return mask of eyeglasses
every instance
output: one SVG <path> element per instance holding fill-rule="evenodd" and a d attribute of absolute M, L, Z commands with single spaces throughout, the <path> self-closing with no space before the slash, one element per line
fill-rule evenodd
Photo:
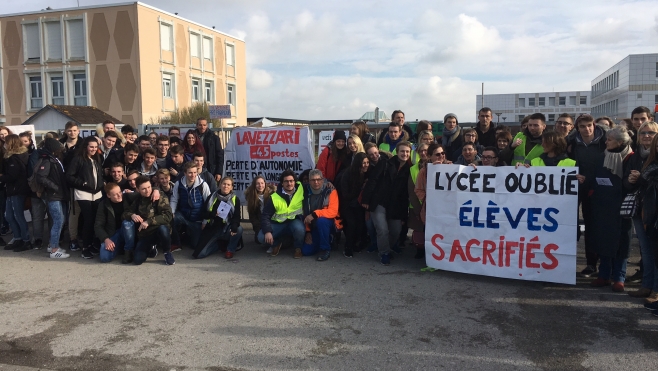
<path fill-rule="evenodd" d="M 475 137 L 476 135 L 477 134 L 470 133 L 468 134 L 464 134 L 464 136 L 471 137 Z"/>
<path fill-rule="evenodd" d="M 643 131 L 639 133 L 642 136 L 653 136 L 657 134 L 657 132 L 653 131 Z"/>
<path fill-rule="evenodd" d="M 482 156 L 481 159 L 484 160 L 490 161 L 495 159 L 498 157 L 488 156 Z"/>
<path fill-rule="evenodd" d="M 564 121 L 556 121 L 556 123 L 554 124 L 558 125 L 567 126 L 572 125 L 572 123 Z"/>
<path fill-rule="evenodd" d="M 320 182 L 324 179 L 320 178 L 314 178 L 316 179 L 311 179 L 308 181 L 313 182 Z"/>

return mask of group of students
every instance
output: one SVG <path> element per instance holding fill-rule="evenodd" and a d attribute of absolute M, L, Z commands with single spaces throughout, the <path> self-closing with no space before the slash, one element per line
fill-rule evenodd
<path fill-rule="evenodd" d="M 119 254 L 123 255 L 122 263 L 142 264 L 148 257 L 155 257 L 160 249 L 168 266 L 176 263 L 171 252 L 181 249 L 181 234 L 185 233 L 193 248 L 195 257 L 205 257 L 223 246 L 229 258 L 241 239 L 240 204 L 233 191 L 233 180 L 229 177 L 222 178 L 224 152 L 218 137 L 210 130 L 206 119 L 199 118 L 194 129 L 189 130 L 182 139 L 179 127 L 170 127 L 168 136 L 152 133 L 138 137 L 131 126 L 125 125 L 118 132 L 111 120 L 97 126 L 96 135 L 82 138 L 77 122 L 70 121 L 65 125 L 63 138 L 54 132 L 47 133 L 44 140 L 35 147 L 30 131 L 14 135 L 8 127 L 0 127 L 0 137 L 2 160 L 0 166 L 0 206 L 0 235 L 14 235 L 9 243 L 0 237 L 0 247 L 17 252 L 42 248 L 45 240 L 50 257 L 56 259 L 69 258 L 70 254 L 60 244 L 63 227 L 67 224 L 70 238 L 69 251 L 81 251 L 82 258 L 91 259 L 99 255 L 101 262 L 110 262 Z M 31 238 L 24 212 L 27 207 L 30 212 L 33 225 Z M 45 230 L 51 231 L 49 236 L 44 235 Z"/>

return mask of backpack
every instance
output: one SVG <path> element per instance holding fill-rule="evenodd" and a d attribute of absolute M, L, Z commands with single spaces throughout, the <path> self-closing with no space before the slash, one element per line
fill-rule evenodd
<path fill-rule="evenodd" d="M 38 167 L 43 163 L 44 159 L 45 158 L 39 158 L 36 163 L 33 169 L 32 175 L 28 178 L 28 184 L 31 190 L 35 193 L 40 197 L 43 192 L 45 191 L 45 187 L 37 182 L 36 179 L 36 175 Z"/>

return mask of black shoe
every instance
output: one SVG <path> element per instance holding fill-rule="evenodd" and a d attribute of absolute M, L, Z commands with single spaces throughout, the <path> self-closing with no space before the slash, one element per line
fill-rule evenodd
<path fill-rule="evenodd" d="M 69 246 L 69 250 L 72 251 L 79 251 L 80 249 L 80 245 L 79 245 L 77 240 L 71 240 Z"/>
<path fill-rule="evenodd" d="M 638 283 L 642 282 L 642 279 L 643 273 L 641 269 L 639 269 L 631 276 L 626 278 L 625 281 L 625 282 L 630 283 Z"/>
<path fill-rule="evenodd" d="M 129 264 L 133 262 L 134 254 L 133 256 L 133 251 L 130 251 L 126 250 L 124 256 L 122 260 L 122 264 Z"/>
<path fill-rule="evenodd" d="M 14 246 L 13 252 L 21 252 L 25 251 L 30 250 L 32 249 L 32 245 L 30 241 L 28 241 L 26 242 L 21 240 L 19 244 L 18 240 L 17 242 Z"/>
<path fill-rule="evenodd" d="M 589 265 L 578 274 L 582 277 L 588 278 L 596 274 L 597 272 L 596 266 L 591 266 Z"/>
<path fill-rule="evenodd" d="M 347 258 L 351 258 L 353 257 L 353 253 L 352 249 L 346 248 L 343 253 L 343 255 Z"/>
<path fill-rule="evenodd" d="M 35 239 L 33 245 L 33 249 L 41 249 L 42 247 L 42 239 Z"/>
<path fill-rule="evenodd" d="M 82 258 L 87 259 L 93 259 L 94 257 L 95 256 L 91 253 L 90 249 L 83 249 L 81 255 Z"/>
<path fill-rule="evenodd" d="M 330 257 L 330 251 L 325 251 L 318 256 L 317 261 L 325 261 L 329 259 Z"/>
<path fill-rule="evenodd" d="M 98 256 L 100 253 L 100 249 L 99 249 L 95 246 L 92 244 L 87 248 L 93 256 Z"/>
<path fill-rule="evenodd" d="M 12 233 L 11 229 L 7 226 L 3 226 L 1 227 L 0 228 L 0 235 L 4 236 Z"/>
<path fill-rule="evenodd" d="M 157 257 L 158 253 L 157 245 L 153 245 L 151 248 L 151 249 L 147 256 L 149 258 L 153 258 Z"/>

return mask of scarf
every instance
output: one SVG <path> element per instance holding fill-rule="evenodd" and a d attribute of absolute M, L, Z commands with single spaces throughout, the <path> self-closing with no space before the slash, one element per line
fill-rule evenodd
<path fill-rule="evenodd" d="M 605 156 L 604 162 L 603 166 L 611 171 L 612 173 L 622 179 L 623 173 L 623 161 L 630 152 L 632 151 L 630 146 L 627 146 L 618 152 L 611 152 L 606 149 L 604 152 Z"/>
<path fill-rule="evenodd" d="M 458 125 L 457 125 L 451 130 L 447 130 L 444 126 L 442 140 L 442 145 L 445 147 L 449 146 L 456 138 L 460 130 Z"/>
<path fill-rule="evenodd" d="M 650 148 L 645 149 L 644 146 L 640 145 L 641 146 L 638 146 L 639 153 L 642 159 L 646 159 L 650 153 Z"/>
<path fill-rule="evenodd" d="M 216 196 L 218 203 L 224 202 L 230 205 L 231 209 L 231 210 L 228 215 L 227 219 L 231 217 L 235 209 L 235 205 L 233 203 L 232 199 L 235 195 L 233 191 L 227 195 L 223 195 L 218 191 L 217 190 Z"/>

